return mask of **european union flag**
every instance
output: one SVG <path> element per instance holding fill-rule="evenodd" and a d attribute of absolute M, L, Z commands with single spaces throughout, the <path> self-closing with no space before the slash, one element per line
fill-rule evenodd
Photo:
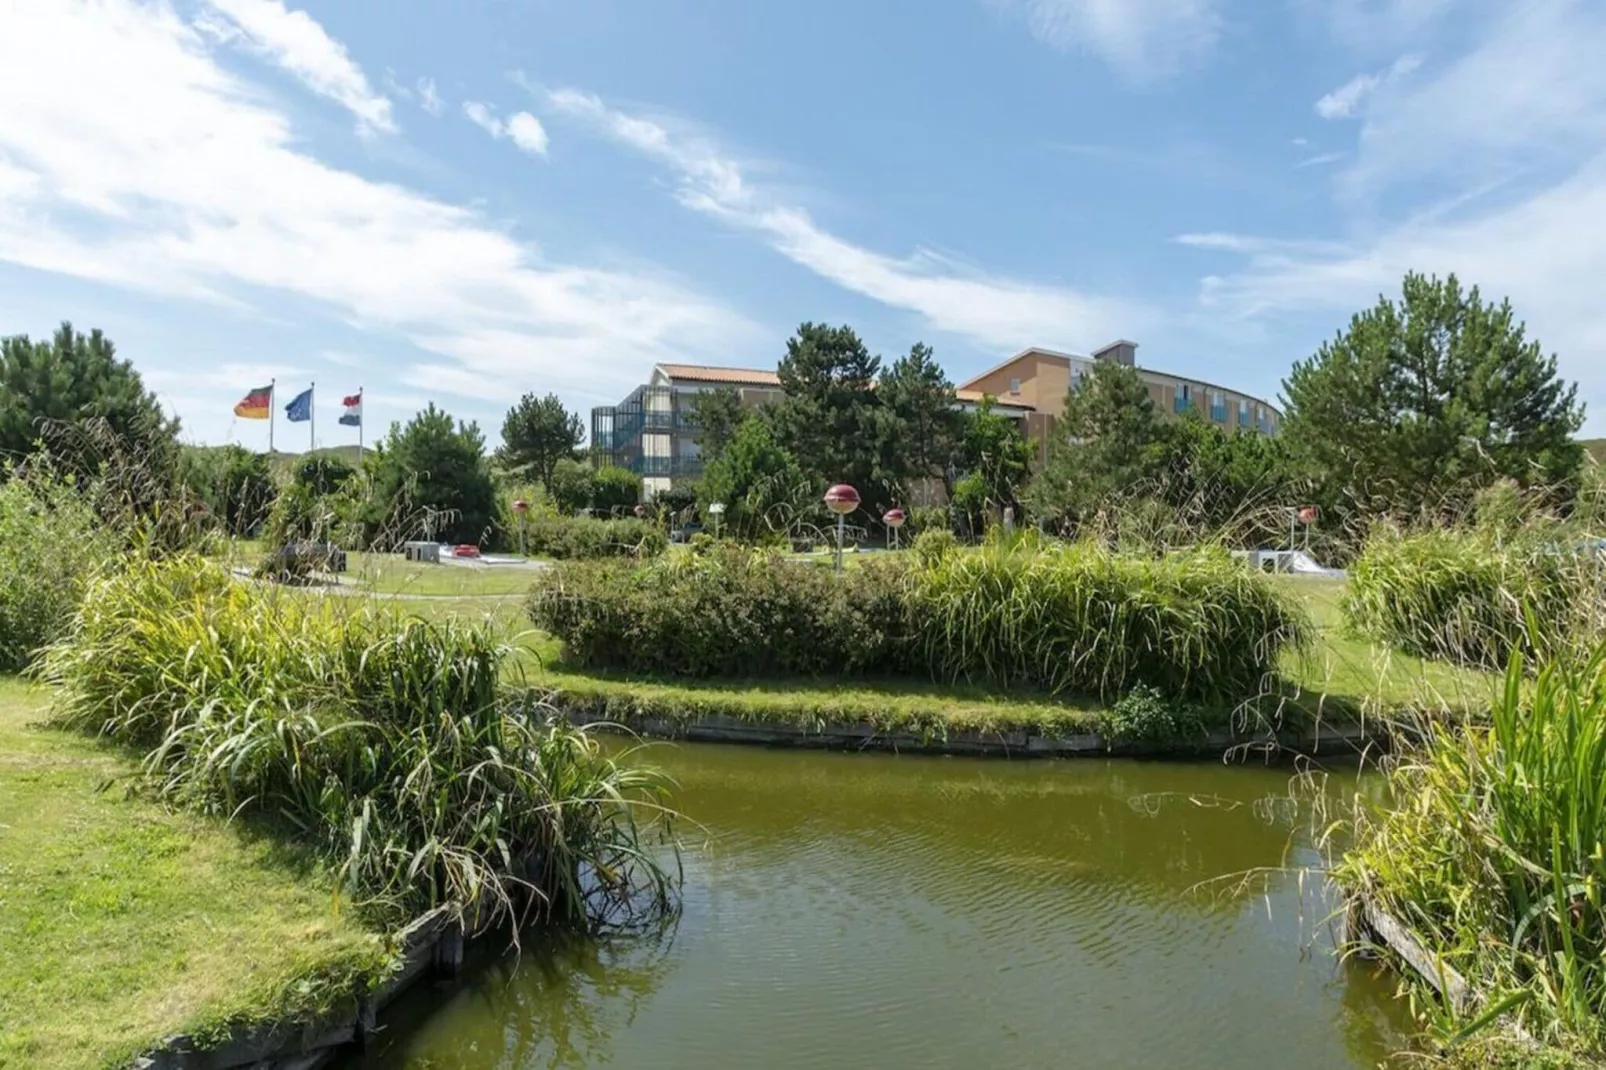
<path fill-rule="evenodd" d="M 287 420 L 291 422 L 308 422 L 311 418 L 313 391 L 310 387 L 296 396 L 285 407 Z"/>

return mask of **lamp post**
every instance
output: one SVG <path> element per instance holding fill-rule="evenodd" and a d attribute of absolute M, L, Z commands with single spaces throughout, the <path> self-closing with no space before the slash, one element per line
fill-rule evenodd
<path fill-rule="evenodd" d="M 1305 546 L 1308 551 L 1309 545 L 1309 529 L 1319 516 L 1319 509 L 1314 506 L 1306 506 L 1298 509 L 1295 514 L 1295 518 L 1305 529 Z M 1293 530 L 1291 525 L 1290 550 L 1294 548 Z"/>
<path fill-rule="evenodd" d="M 845 517 L 859 506 L 861 499 L 856 489 L 849 484 L 837 484 L 829 488 L 824 497 L 824 503 L 828 509 L 837 514 L 836 571 L 840 574 L 843 567 L 843 549 L 845 537 Z"/>
<path fill-rule="evenodd" d="M 892 535 L 893 548 L 898 549 L 899 533 L 907 518 L 904 510 L 896 507 L 887 511 L 883 518 Z"/>
<path fill-rule="evenodd" d="M 708 512 L 713 519 L 714 525 L 714 537 L 716 540 L 719 536 L 719 531 L 720 519 L 725 511 L 725 506 L 723 502 L 711 502 L 708 508 Z"/>
<path fill-rule="evenodd" d="M 529 507 L 528 502 L 521 498 L 513 501 L 513 508 L 518 518 L 520 539 L 520 556 L 527 556 L 526 541 L 526 517 Z"/>

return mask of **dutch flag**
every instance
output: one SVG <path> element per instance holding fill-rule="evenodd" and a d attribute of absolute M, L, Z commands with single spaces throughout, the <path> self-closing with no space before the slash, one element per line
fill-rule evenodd
<path fill-rule="evenodd" d="M 339 418 L 338 422 L 343 425 L 360 427 L 362 423 L 362 393 L 343 397 L 344 412 Z"/>

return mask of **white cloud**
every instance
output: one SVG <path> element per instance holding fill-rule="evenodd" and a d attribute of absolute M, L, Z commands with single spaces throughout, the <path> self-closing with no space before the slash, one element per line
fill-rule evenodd
<path fill-rule="evenodd" d="M 1054 48 L 1087 52 L 1103 60 L 1128 82 L 1142 84 L 1161 80 L 1197 61 L 1212 49 L 1220 34 L 1222 22 L 1217 0 L 995 0 L 1007 9 L 1019 10 L 1033 36 Z"/>
<path fill-rule="evenodd" d="M 1331 120 L 1352 117 L 1366 97 L 1375 90 L 1381 80 L 1380 76 L 1368 74 L 1358 76 L 1320 98 L 1315 105 L 1315 111 L 1322 118 Z"/>
<path fill-rule="evenodd" d="M 540 121 L 529 112 L 517 112 L 505 122 L 495 115 L 488 105 L 475 101 L 467 101 L 462 105 L 465 116 L 496 139 L 508 138 L 521 150 L 532 155 L 545 155 L 548 147 L 548 136 Z"/>
<path fill-rule="evenodd" d="M 548 145 L 548 135 L 538 119 L 528 112 L 521 111 L 511 116 L 506 125 L 507 135 L 519 148 L 529 153 L 545 155 Z"/>
<path fill-rule="evenodd" d="M 417 92 L 420 106 L 432 116 L 439 116 L 444 113 L 445 105 L 439 94 L 435 83 L 432 79 L 425 77 L 417 80 Z"/>
<path fill-rule="evenodd" d="M 1334 120 L 1349 118 L 1357 114 L 1372 95 L 1381 88 L 1409 74 L 1419 66 L 1419 60 L 1413 56 L 1405 56 L 1396 61 L 1388 70 L 1378 73 L 1358 75 L 1343 85 L 1319 98 L 1314 106 L 1317 114 L 1323 119 Z"/>
<path fill-rule="evenodd" d="M 548 93 L 549 106 L 594 128 L 673 170 L 678 178 L 676 197 L 688 208 L 761 234 L 776 251 L 836 284 L 890 306 L 914 312 L 936 329 L 963 336 L 994 352 L 1035 343 L 1079 347 L 1139 328 L 1151 312 L 1134 303 L 1061 287 L 983 273 L 921 248 L 899 259 L 854 244 L 823 229 L 803 208 L 783 203 L 768 190 L 748 183 L 741 165 L 701 138 L 673 133 L 665 123 L 614 110 L 592 94 L 567 89 Z"/>
<path fill-rule="evenodd" d="M 1298 162 L 1295 166 L 1300 169 L 1317 166 L 1321 166 L 1340 161 L 1348 155 L 1344 152 L 1331 152 L 1313 155 Z"/>
<path fill-rule="evenodd" d="M 322 26 L 303 11 L 287 9 L 281 0 L 205 0 L 216 12 L 230 20 L 240 39 L 253 51 L 279 65 L 313 91 L 339 103 L 358 117 L 360 130 L 395 131 L 390 100 L 374 91 L 360 67 L 350 58 L 344 45 L 329 36 Z"/>
<path fill-rule="evenodd" d="M 213 59 L 203 38 L 164 3 L 52 1 L 14 10 L 0 47 L 0 145 L 0 261 L 154 293 L 228 302 L 247 310 L 279 293 L 294 294 L 395 345 L 398 339 L 427 350 L 464 385 L 493 383 L 501 398 L 529 386 L 585 397 L 623 394 L 653 360 L 706 359 L 748 347 L 760 333 L 749 322 L 676 282 L 640 268 L 624 271 L 550 262 L 470 210 L 328 165 L 303 151 L 287 117 Z"/>
<path fill-rule="evenodd" d="M 1308 144 L 1308 139 L 1301 137 L 1296 137 L 1291 139 L 1290 144 L 1296 147 L 1306 147 Z"/>

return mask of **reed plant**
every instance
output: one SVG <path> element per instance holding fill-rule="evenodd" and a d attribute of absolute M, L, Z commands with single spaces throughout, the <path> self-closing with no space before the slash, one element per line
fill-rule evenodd
<path fill-rule="evenodd" d="M 653 772 L 617 760 L 528 695 L 499 690 L 502 642 L 487 626 L 401 617 L 369 602 L 304 599 L 237 581 L 201 558 L 185 555 L 142 562 L 94 582 L 70 631 L 42 655 L 37 674 L 57 687 L 54 716 L 65 725 L 141 749 L 143 781 L 161 797 L 223 816 L 264 820 L 319 849 L 360 905 L 397 920 L 436 907 L 477 911 L 477 922 L 528 912 L 571 921 L 649 915 L 668 906 L 669 882 L 653 857 L 638 810 L 658 805 L 665 786 Z"/>
<path fill-rule="evenodd" d="M 1467 999 L 1452 1007 L 1426 978 L 1412 977 L 1414 993 L 1443 1036 L 1458 1043 L 1500 1023 L 1508 1032 L 1599 1058 L 1606 1050 L 1606 802 L 1606 649 L 1604 644 L 1582 659 L 1551 659 L 1529 675 L 1520 653 L 1513 656 L 1488 723 L 1434 724 L 1422 746 L 1391 759 L 1387 809 L 1361 803 L 1343 829 L 1354 841 L 1334 870 L 1339 882 L 1411 927 L 1438 961 L 1466 979 Z"/>
<path fill-rule="evenodd" d="M 1514 648 L 1532 657 L 1559 653 L 1582 640 L 1586 644 L 1601 634 L 1603 562 L 1592 540 L 1560 524 L 1536 523 L 1512 530 L 1466 527 L 1438 527 L 1409 531 L 1386 523 L 1375 528 L 1352 567 L 1344 605 L 1347 620 L 1362 637 L 1414 656 L 1496 669 L 1503 666 Z"/>
<path fill-rule="evenodd" d="M 1299 644 L 1308 630 L 1302 610 L 1265 577 L 1252 572 L 1221 548 L 1209 547 L 1155 554 L 1117 552 L 1092 542 L 1040 545 L 1030 537 L 1013 543 L 991 543 L 973 552 L 946 554 L 911 572 L 908 609 L 915 626 L 913 659 L 939 680 L 987 680 L 1004 687 L 1023 686 L 1051 692 L 1093 695 L 1111 701 L 1140 683 L 1174 699 L 1228 705 L 1260 693 L 1268 685 L 1282 650 Z"/>

